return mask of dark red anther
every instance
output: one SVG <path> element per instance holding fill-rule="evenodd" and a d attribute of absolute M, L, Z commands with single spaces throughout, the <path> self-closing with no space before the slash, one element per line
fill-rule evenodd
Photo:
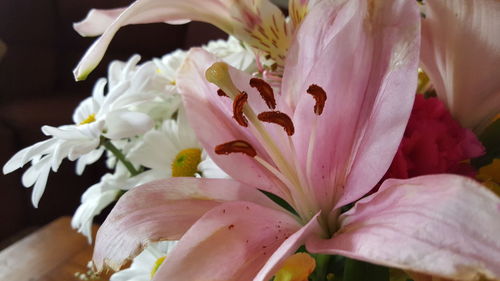
<path fill-rule="evenodd" d="M 257 115 L 258 119 L 264 122 L 267 122 L 277 124 L 283 127 L 285 130 L 288 136 L 292 136 L 294 133 L 294 126 L 292 121 L 289 116 L 284 113 L 277 111 L 266 111 L 268 112 L 263 112 Z"/>
<path fill-rule="evenodd" d="M 314 113 L 318 115 L 321 115 L 323 111 L 327 97 L 326 92 L 319 86 L 315 84 L 311 84 L 307 90 L 308 94 L 312 95 L 316 102 L 314 108 Z"/>
<path fill-rule="evenodd" d="M 268 83 L 261 79 L 257 78 L 252 78 L 250 81 L 250 86 L 257 89 L 260 94 L 262 98 L 270 109 L 275 109 L 276 107 L 276 102 L 274 97 L 274 93 L 272 88 Z"/>
<path fill-rule="evenodd" d="M 224 97 L 228 97 L 228 96 L 222 89 L 218 89 L 217 92 L 218 96 Z"/>
<path fill-rule="evenodd" d="M 255 150 L 248 142 L 241 140 L 236 140 L 234 141 L 233 141 L 218 145 L 215 148 L 215 153 L 221 155 L 227 155 L 231 153 L 243 153 L 251 157 L 255 157 L 257 154 Z"/>
<path fill-rule="evenodd" d="M 245 92 L 242 92 L 236 96 L 233 102 L 233 117 L 237 122 L 240 125 L 244 127 L 248 127 L 248 122 L 246 118 L 243 113 L 243 108 L 246 102 L 247 102 L 248 96 Z"/>

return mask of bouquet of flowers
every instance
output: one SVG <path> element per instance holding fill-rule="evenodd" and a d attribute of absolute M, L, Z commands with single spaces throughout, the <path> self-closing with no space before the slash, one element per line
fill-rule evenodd
<path fill-rule="evenodd" d="M 73 117 L 74 124 L 41 128 L 48 139 L 17 152 L 2 168 L 6 174 L 30 163 L 22 178 L 24 186 L 33 186 L 32 200 L 35 207 L 42 196 L 50 170 L 56 172 L 63 159 L 75 160 L 78 174 L 105 154 L 110 172 L 83 194 L 82 201 L 73 218 L 72 226 L 92 241 L 91 227 L 94 217 L 110 204 L 117 202 L 96 235 L 92 267 L 98 272 L 108 268 L 115 271 L 110 280 L 193 280 L 212 281 L 243 280 L 267 281 L 446 280 L 500 280 L 500 81 L 498 75 L 500 60 L 500 2 L 493 0 L 289 0 L 288 17 L 268 0 L 138 0 L 128 7 L 110 10 L 93 10 L 74 28 L 83 36 L 100 36 L 88 50 L 74 71 L 77 80 L 84 79 L 101 60 L 110 41 L 122 25 L 156 22 L 179 24 L 194 20 L 209 22 L 231 35 L 228 40 L 215 41 L 187 51 L 179 50 L 152 61 L 140 62 L 140 56 L 111 63 L 107 79 L 97 80 L 93 93 L 78 106 Z"/>

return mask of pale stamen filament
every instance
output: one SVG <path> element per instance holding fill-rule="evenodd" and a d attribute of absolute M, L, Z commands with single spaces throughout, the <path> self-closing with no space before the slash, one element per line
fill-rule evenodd
<path fill-rule="evenodd" d="M 290 180 L 277 169 L 272 165 L 260 157 L 257 156 L 253 158 L 271 173 L 276 176 L 287 189 L 288 190 L 282 190 L 290 197 L 284 199 L 291 204 L 296 210 L 300 214 L 302 214 L 301 218 L 309 219 L 308 217 L 304 217 L 303 214 L 308 214 L 312 211 L 301 203 L 306 197 L 304 193 L 303 197 L 298 197 L 296 193 L 294 197 L 294 192 L 291 195 L 289 191 L 294 191 L 296 190 L 295 185 L 290 182 Z"/>
<path fill-rule="evenodd" d="M 304 187 L 306 190 L 300 188 L 301 193 L 303 194 L 303 198 L 307 198 L 309 200 L 313 200 L 309 196 L 304 195 L 306 194 L 314 194 L 313 189 L 312 191 L 312 186 L 307 179 L 306 175 L 304 173 L 296 156 L 297 155 L 295 146 L 291 137 L 292 136 L 288 136 L 288 141 L 292 157 L 291 161 L 294 165 L 297 172 L 298 178 L 300 183 L 300 187 Z M 309 202 L 308 206 L 312 206 L 316 205 L 311 202 Z M 316 213 L 312 212 L 311 211 L 310 216 L 314 216 L 315 214 Z"/>
<path fill-rule="evenodd" d="M 312 165 L 314 148 L 315 144 L 316 134 L 317 122 L 317 118 L 314 118 L 314 120 L 311 128 L 311 132 L 309 138 L 307 153 L 306 164 L 306 175 L 310 175 L 312 171 Z M 308 182 L 308 186 L 312 186 L 312 182 Z"/>

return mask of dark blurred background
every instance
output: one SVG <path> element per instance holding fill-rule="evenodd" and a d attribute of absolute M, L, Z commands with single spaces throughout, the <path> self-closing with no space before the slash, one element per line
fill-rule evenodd
<path fill-rule="evenodd" d="M 163 24 L 155 24 L 128 26 L 121 29 L 111 44 L 100 66 L 84 82 L 75 82 L 71 71 L 95 38 L 81 38 L 72 28 L 72 23 L 83 19 L 90 8 L 113 8 L 129 5 L 132 1 L 127 0 L 0 0 L 0 38 L 8 48 L 0 64 L 0 167 L 19 150 L 46 138 L 39 129 L 44 125 L 58 126 L 71 123 L 72 112 L 82 99 L 90 95 L 94 84 L 98 78 L 106 76 L 108 63 L 113 60 L 127 60 L 132 54 L 139 53 L 143 60 L 159 57 L 173 50 L 202 44 L 211 39 L 227 37 L 223 32 L 207 24 L 197 23 L 175 26 Z M 102 163 L 88 167 L 83 175 L 79 177 L 75 174 L 75 163 L 65 160 L 57 174 L 50 173 L 45 192 L 37 210 L 31 205 L 31 188 L 24 188 L 21 184 L 22 169 L 8 175 L 0 175 L 0 250 L 6 246 L 41 226 L 60 216 L 73 214 L 79 204 L 81 195 L 88 187 L 97 182 L 107 170 Z"/>

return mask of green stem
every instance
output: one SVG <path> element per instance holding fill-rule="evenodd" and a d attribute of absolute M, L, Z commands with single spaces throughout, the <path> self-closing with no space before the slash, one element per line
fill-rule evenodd
<path fill-rule="evenodd" d="M 323 281 L 327 280 L 326 277 L 328 273 L 327 270 L 328 270 L 328 266 L 330 259 L 331 255 L 316 254 L 318 255 L 314 255 L 314 256 L 316 260 L 316 267 L 315 276 L 314 280 L 319 281 Z"/>
<path fill-rule="evenodd" d="M 114 145 L 113 145 L 111 141 L 107 139 L 102 139 L 102 143 L 106 149 L 112 153 L 127 169 L 130 173 L 132 178 L 133 177 L 141 173 L 137 170 L 130 161 L 128 161 L 123 153 Z"/>

